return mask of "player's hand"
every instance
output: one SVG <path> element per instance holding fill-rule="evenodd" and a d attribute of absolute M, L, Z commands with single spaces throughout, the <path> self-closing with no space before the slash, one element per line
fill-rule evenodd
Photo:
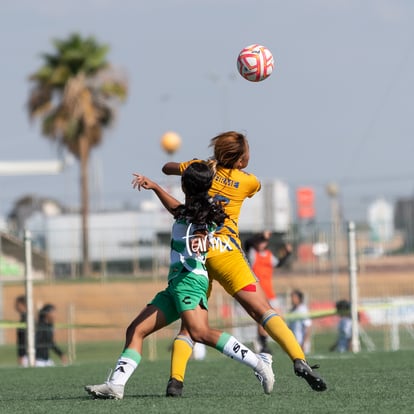
<path fill-rule="evenodd" d="M 147 177 L 144 176 L 137 173 L 133 173 L 134 179 L 133 177 L 132 184 L 134 189 L 138 189 L 140 192 L 141 188 L 148 189 L 153 189 L 155 185 L 155 183 Z"/>

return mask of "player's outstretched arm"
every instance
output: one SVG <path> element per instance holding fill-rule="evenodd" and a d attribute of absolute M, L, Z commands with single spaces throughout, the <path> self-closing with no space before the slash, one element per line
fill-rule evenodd
<path fill-rule="evenodd" d="M 180 170 L 180 163 L 174 162 L 167 162 L 162 168 L 162 172 L 167 175 L 181 175 Z"/>
<path fill-rule="evenodd" d="M 133 174 L 134 177 L 132 183 L 134 189 L 137 188 L 140 192 L 141 188 L 153 190 L 163 205 L 169 212 L 173 214 L 173 212 L 181 203 L 176 199 L 168 193 L 160 186 L 155 182 L 144 176 L 136 173 Z"/>

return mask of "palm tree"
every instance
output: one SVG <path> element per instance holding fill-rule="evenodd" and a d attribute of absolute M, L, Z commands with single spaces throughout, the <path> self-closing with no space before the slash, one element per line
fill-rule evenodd
<path fill-rule="evenodd" d="M 109 49 L 107 45 L 100 44 L 92 37 L 83 38 L 76 33 L 63 40 L 53 39 L 54 52 L 42 54 L 43 65 L 34 73 L 29 78 L 32 84 L 27 105 L 30 118 L 40 117 L 43 135 L 69 150 L 80 162 L 81 211 L 82 221 L 82 253 L 83 257 L 82 268 L 84 277 L 90 274 L 88 218 L 89 208 L 88 169 L 90 150 L 101 143 L 104 129 L 112 124 L 115 116 L 116 104 L 126 98 L 127 92 L 127 84 L 124 77 L 115 71 L 105 59 Z"/>

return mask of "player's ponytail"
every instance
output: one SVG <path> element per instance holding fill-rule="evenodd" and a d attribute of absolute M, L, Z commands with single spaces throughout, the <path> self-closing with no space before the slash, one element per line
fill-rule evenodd
<path fill-rule="evenodd" d="M 210 169 L 213 173 L 215 176 L 217 169 L 217 160 L 213 158 L 212 158 L 208 160 L 207 159 L 206 163 L 209 167 Z"/>

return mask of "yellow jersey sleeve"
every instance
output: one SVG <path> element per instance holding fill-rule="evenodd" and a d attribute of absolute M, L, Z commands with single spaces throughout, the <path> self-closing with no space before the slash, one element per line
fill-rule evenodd
<path fill-rule="evenodd" d="M 191 164 L 195 162 L 201 162 L 201 160 L 199 159 L 193 159 L 193 160 L 182 162 L 179 165 L 180 173 L 182 176 L 183 171 Z"/>

